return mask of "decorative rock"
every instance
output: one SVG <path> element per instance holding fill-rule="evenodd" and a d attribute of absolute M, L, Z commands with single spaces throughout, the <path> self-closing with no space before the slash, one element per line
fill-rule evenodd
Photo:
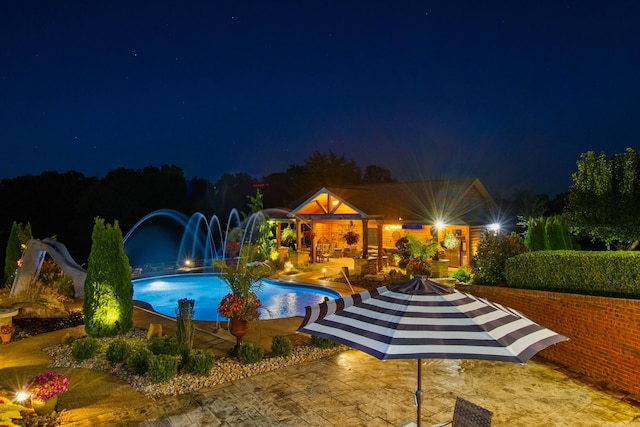
<path fill-rule="evenodd" d="M 148 375 L 140 376 L 131 374 L 126 365 L 121 363 L 114 364 L 107 361 L 102 353 L 93 358 L 81 361 L 76 361 L 71 354 L 71 345 L 55 345 L 42 349 L 54 359 L 51 367 L 67 367 L 104 370 L 120 378 L 142 393 L 153 398 L 190 393 L 199 389 L 233 381 L 284 367 L 315 360 L 343 351 L 347 348 L 342 346 L 326 349 L 322 349 L 310 346 L 295 346 L 292 354 L 288 357 L 267 357 L 258 363 L 246 365 L 241 363 L 236 359 L 224 357 L 217 359 L 214 367 L 208 376 L 199 376 L 191 374 L 179 374 L 166 382 L 157 384 L 152 382 Z M 105 348 L 108 341 L 115 339 L 144 338 L 146 335 L 144 330 L 136 329 L 127 334 L 112 338 L 99 338 Z"/>

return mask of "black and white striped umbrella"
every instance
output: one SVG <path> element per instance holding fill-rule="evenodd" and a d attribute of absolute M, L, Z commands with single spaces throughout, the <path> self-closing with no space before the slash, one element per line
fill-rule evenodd
<path fill-rule="evenodd" d="M 416 395 L 419 425 L 421 394 L 421 359 L 474 359 L 524 363 L 541 350 L 566 338 L 532 321 L 519 312 L 423 278 L 417 278 L 307 307 L 305 317 L 298 331 L 333 340 L 367 353 L 381 360 L 398 359 L 418 359 L 418 388 Z"/>

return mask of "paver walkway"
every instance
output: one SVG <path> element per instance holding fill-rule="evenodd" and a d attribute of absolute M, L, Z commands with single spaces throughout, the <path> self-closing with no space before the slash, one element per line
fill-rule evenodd
<path fill-rule="evenodd" d="M 334 356 L 302 365 L 289 367 L 207 390 L 194 396 L 200 408 L 147 425 L 159 425 L 175 427 L 200 426 L 396 426 L 416 417 L 413 397 L 416 387 L 417 361 L 380 361 L 359 351 L 350 350 Z M 423 367 L 423 424 L 428 425 L 450 419 L 455 396 L 462 396 L 495 412 L 493 426 L 527 427 L 538 426 L 640 426 L 640 407 L 623 401 L 617 396 L 598 390 L 556 367 L 534 359 L 524 365 L 479 361 L 425 361 Z"/>

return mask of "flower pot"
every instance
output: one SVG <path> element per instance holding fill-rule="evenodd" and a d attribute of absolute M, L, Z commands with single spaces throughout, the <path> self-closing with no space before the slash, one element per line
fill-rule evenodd
<path fill-rule="evenodd" d="M 7 343 L 10 342 L 12 334 L 10 333 L 8 334 L 0 334 L 0 337 L 3 343 Z"/>
<path fill-rule="evenodd" d="M 237 355 L 240 347 L 242 344 L 242 337 L 248 333 L 248 321 L 240 317 L 235 316 L 230 319 L 230 325 L 229 330 L 232 335 L 236 337 L 236 344 L 232 350 L 232 354 Z"/>
<path fill-rule="evenodd" d="M 37 414 L 42 416 L 47 415 L 54 411 L 57 403 L 57 395 L 43 401 L 35 398 L 31 398 L 31 403 L 32 407 Z"/>

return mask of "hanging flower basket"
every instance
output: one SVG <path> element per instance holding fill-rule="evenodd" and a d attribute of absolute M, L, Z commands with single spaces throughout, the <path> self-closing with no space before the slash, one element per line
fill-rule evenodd
<path fill-rule="evenodd" d="M 359 234 L 352 231 L 347 231 L 343 236 L 343 238 L 347 244 L 347 245 L 351 246 L 355 245 L 359 242 L 360 236 Z"/>

